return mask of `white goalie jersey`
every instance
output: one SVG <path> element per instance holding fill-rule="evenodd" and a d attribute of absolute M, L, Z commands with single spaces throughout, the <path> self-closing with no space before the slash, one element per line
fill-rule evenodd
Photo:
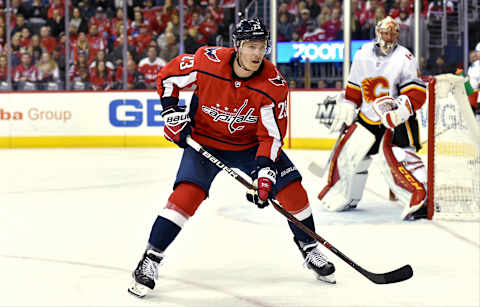
<path fill-rule="evenodd" d="M 355 103 L 360 110 L 359 116 L 368 123 L 373 124 L 381 124 L 380 118 L 373 108 L 372 103 L 378 98 L 382 96 L 389 96 L 396 97 L 400 95 L 404 95 L 408 96 L 415 111 L 419 109 L 425 101 L 426 87 L 419 74 L 416 61 L 413 55 L 404 47 L 399 45 L 389 54 L 385 56 L 379 56 L 376 51 L 374 42 L 369 42 L 362 47 L 355 55 L 345 93 L 345 99 Z"/>

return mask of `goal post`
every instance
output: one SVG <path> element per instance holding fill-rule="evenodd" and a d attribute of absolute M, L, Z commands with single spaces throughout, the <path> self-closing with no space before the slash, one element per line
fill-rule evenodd
<path fill-rule="evenodd" d="M 465 89 L 465 77 L 449 74 L 445 74 L 428 78 L 428 119 L 427 198 L 427 204 L 428 218 L 458 220 L 480 220 L 480 128 L 471 109 Z"/>

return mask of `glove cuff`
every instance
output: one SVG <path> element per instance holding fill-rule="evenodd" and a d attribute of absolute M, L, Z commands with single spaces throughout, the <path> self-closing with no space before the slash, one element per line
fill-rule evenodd
<path fill-rule="evenodd" d="M 272 182 L 274 184 L 276 184 L 276 171 L 269 167 L 265 167 L 258 170 L 258 178 L 266 178 Z"/>
<path fill-rule="evenodd" d="M 161 103 L 163 110 L 165 110 L 171 107 L 178 105 L 179 99 L 176 97 L 164 97 L 166 98 L 161 98 Z"/>

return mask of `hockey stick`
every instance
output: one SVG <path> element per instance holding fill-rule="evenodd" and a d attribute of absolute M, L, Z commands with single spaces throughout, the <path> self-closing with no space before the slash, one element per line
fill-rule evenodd
<path fill-rule="evenodd" d="M 340 130 L 340 133 L 332 149 L 329 157 L 326 163 L 323 168 L 313 161 L 309 164 L 308 169 L 311 172 L 315 175 L 321 178 L 323 177 L 326 171 L 329 167 L 330 163 L 337 148 L 347 128 L 345 124 L 343 124 Z"/>
<path fill-rule="evenodd" d="M 377 284 L 387 284 L 404 281 L 412 277 L 414 272 L 409 264 L 393 271 L 385 273 L 374 273 L 367 271 L 341 252 L 315 232 L 314 232 L 304 225 L 290 213 L 282 207 L 280 205 L 277 201 L 270 199 L 269 201 L 275 209 L 307 234 L 318 241 L 333 253 L 348 264 L 357 271 L 371 281 Z M 190 146 L 213 164 L 222 170 L 223 170 L 247 188 L 252 190 L 256 189 L 253 185 L 239 174 L 230 168 L 206 150 L 189 136 L 187 136 L 186 142 Z"/>

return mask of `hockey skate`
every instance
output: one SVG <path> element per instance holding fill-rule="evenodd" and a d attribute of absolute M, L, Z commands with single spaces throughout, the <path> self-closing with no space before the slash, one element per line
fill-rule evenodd
<path fill-rule="evenodd" d="M 317 279 L 329 283 L 336 284 L 335 274 L 334 276 L 335 268 L 333 263 L 329 262 L 326 256 L 317 248 L 319 242 L 307 243 L 307 244 L 294 239 L 294 240 L 300 251 L 302 255 L 305 260 L 304 265 L 307 268 L 311 270 L 315 273 Z"/>
<path fill-rule="evenodd" d="M 131 286 L 128 288 L 128 292 L 131 294 L 141 298 L 147 294 L 149 290 L 153 290 L 155 286 L 155 282 L 158 277 L 158 267 L 163 259 L 163 254 L 156 252 L 152 250 L 147 250 L 138 264 L 136 269 L 132 274 L 133 280 Z"/>

